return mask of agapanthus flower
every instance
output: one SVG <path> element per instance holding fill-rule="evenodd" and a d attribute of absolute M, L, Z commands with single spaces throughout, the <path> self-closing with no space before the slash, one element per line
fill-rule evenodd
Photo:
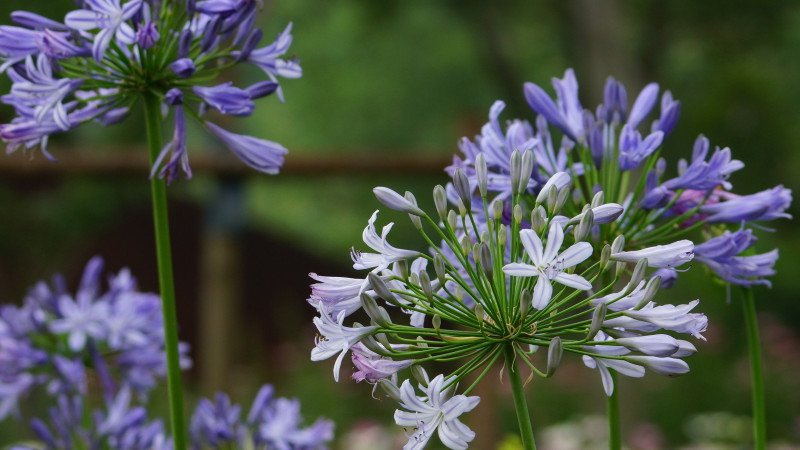
<path fill-rule="evenodd" d="M 734 194 L 731 175 L 742 169 L 745 164 L 733 158 L 729 147 L 712 150 L 709 140 L 701 134 L 695 142 L 690 161 L 679 160 L 676 174 L 670 173 L 668 162 L 659 156 L 680 115 L 680 104 L 668 90 L 661 95 L 660 114 L 649 127 L 647 122 L 658 102 L 659 86 L 653 82 L 645 86 L 631 106 L 624 85 L 610 77 L 605 86 L 604 101 L 594 112 L 583 107 L 578 95 L 578 85 L 573 69 L 567 69 L 563 79 L 553 79 L 555 99 L 534 83 L 525 83 L 524 96 L 537 116 L 532 123 L 521 119 L 508 120 L 503 130 L 498 119 L 503 103 L 495 103 L 490 109 L 489 120 L 473 140 L 465 138 L 458 144 L 464 159 L 457 157 L 446 170 L 452 176 L 456 168 L 463 171 L 474 197 L 479 187 L 490 199 L 503 201 L 503 224 L 510 224 L 512 192 L 522 197 L 520 215 L 526 219 L 536 212 L 536 207 L 561 202 L 566 217 L 579 217 L 598 192 L 603 192 L 605 202 L 613 202 L 624 209 L 605 227 L 596 227 L 589 232 L 590 240 L 597 243 L 611 242 L 616 235 L 624 236 L 623 245 L 613 251 L 630 261 L 646 247 L 654 251 L 657 245 L 669 245 L 689 239 L 702 245 L 702 239 L 720 235 L 727 224 L 738 227 L 743 223 L 762 222 L 791 216 L 786 212 L 791 203 L 791 191 L 781 186 L 748 195 Z M 778 252 L 768 252 L 756 256 L 743 254 L 743 246 L 737 254 L 726 254 L 725 259 L 702 257 L 696 259 L 729 283 L 744 285 L 761 284 L 773 273 Z M 526 167 L 512 177 L 509 163 L 514 149 L 523 154 L 530 149 L 534 156 L 531 173 Z M 673 261 L 664 259 L 667 253 L 651 254 L 651 266 L 669 269 L 689 260 L 675 253 Z M 565 181 L 579 180 L 563 198 L 551 195 L 553 185 L 559 195 Z M 667 286 L 673 282 L 678 271 L 660 272 Z M 478 207 L 471 210 L 478 216 L 486 215 Z M 459 200 L 451 195 L 449 199 L 455 206 Z M 558 149 L 552 145 L 561 135 Z M 633 169 L 641 169 L 639 176 Z"/>
<path fill-rule="evenodd" d="M 256 395 L 246 418 L 242 416 L 242 406 L 231 402 L 227 395 L 218 392 L 213 402 L 207 399 L 200 399 L 191 419 L 190 431 L 192 442 L 192 447 L 196 449 L 204 448 L 219 449 L 236 448 L 267 448 L 279 450 L 325 450 L 325 444 L 333 439 L 333 423 L 325 419 L 319 419 L 311 426 L 302 429 L 298 400 L 273 397 L 274 388 L 270 385 L 264 385 Z"/>
<path fill-rule="evenodd" d="M 665 333 L 686 334 L 700 339 L 708 322 L 703 314 L 694 312 L 698 300 L 678 305 L 656 303 L 659 278 L 646 278 L 651 267 L 671 267 L 691 259 L 693 245 L 689 240 L 668 248 L 644 247 L 633 255 L 618 251 L 623 239 L 601 245 L 591 238 L 600 229 L 612 227 L 623 206 L 604 203 L 602 192 L 572 216 L 565 205 L 572 197 L 571 177 L 559 172 L 549 179 L 546 195 L 531 200 L 535 212 L 523 218 L 521 194 L 528 184 L 519 175 L 531 161 L 512 150 L 505 165 L 512 184 L 509 196 L 486 197 L 485 158 L 478 156 L 474 186 L 461 168 L 454 168 L 451 192 L 438 185 L 433 192 L 438 217 L 434 219 L 419 207 L 410 192 L 403 196 L 385 186 L 373 190 L 382 204 L 408 214 L 413 225 L 423 236 L 422 244 L 430 247 L 428 253 L 398 249 L 388 242 L 389 223 L 379 236 L 376 231 L 377 212 L 372 215 L 363 234 L 364 243 L 376 253 L 353 252 L 356 270 L 364 271 L 363 279 L 314 275 L 310 303 L 320 315 L 313 320 L 319 332 L 310 359 L 317 361 L 336 356 L 333 379 L 337 380 L 345 354 L 352 351 L 353 379 L 379 385 L 401 406 L 395 414 L 396 423 L 406 428 L 409 439 L 405 449 L 423 448 L 436 433 L 447 448 L 464 449 L 475 436 L 458 418 L 478 405 L 479 397 L 469 396 L 477 382 L 458 393 L 458 387 L 472 371 L 484 374 L 497 363 L 518 374 L 521 364 L 545 377 L 554 376 L 563 354 L 583 357 L 588 365 L 600 369 L 606 393 L 611 394 L 610 370 L 638 378 L 648 371 L 674 376 L 688 372 L 688 366 L 680 359 L 692 354 L 681 340 Z M 439 362 L 453 371 L 429 378 L 423 367 Z M 547 348 L 547 361 L 541 361 L 531 348 Z M 616 293 L 614 287 L 626 279 L 627 287 Z M 394 307 L 406 316 L 388 313 Z M 416 394 L 415 383 L 424 394 Z M 647 265 L 648 255 L 655 264 Z"/>
<path fill-rule="evenodd" d="M 114 448 L 150 448 L 114 444 L 116 438 L 132 443 L 128 427 L 141 425 L 142 409 L 134 406 L 130 411 L 136 418 L 128 417 L 130 393 L 136 393 L 138 398 L 145 398 L 158 381 L 166 375 L 166 360 L 160 296 L 137 291 L 135 280 L 126 268 L 108 278 L 108 288 L 104 289 L 101 282 L 104 278 L 102 258 L 95 257 L 87 265 L 77 292 L 73 295 L 66 290 L 62 279 L 57 276 L 51 286 L 41 282 L 32 288 L 20 307 L 7 305 L 0 309 L 0 420 L 15 412 L 20 401 L 39 387 L 58 402 L 70 402 L 88 395 L 89 388 L 87 371 L 91 370 L 108 405 L 108 416 L 97 423 L 106 443 Z M 183 368 L 192 364 L 186 355 L 188 346 L 181 344 Z M 65 441 L 51 448 L 66 448 Z"/>
<path fill-rule="evenodd" d="M 255 27 L 256 1 L 153 2 L 140 0 L 88 0 L 77 4 L 80 8 L 66 14 L 63 23 L 26 12 L 12 12 L 12 19 L 21 26 L 0 26 L 0 72 L 6 72 L 12 82 L 11 91 L 0 100 L 14 107 L 17 115 L 9 124 L 0 124 L 0 139 L 7 143 L 7 152 L 38 147 L 50 158 L 46 145 L 51 134 L 67 131 L 92 120 L 108 125 L 120 121 L 145 94 L 156 96 L 166 109 L 174 110 L 176 132 L 172 142 L 164 148 L 152 169 L 151 176 L 165 177 L 171 183 L 181 170 L 187 179 L 191 177 L 186 151 L 185 114 L 187 108 L 198 111 L 191 117 L 202 117 L 210 106 L 223 114 L 246 116 L 253 114 L 256 99 L 276 92 L 283 102 L 279 78 L 298 78 L 303 74 L 297 60 L 284 58 L 292 40 L 290 23 L 271 44 L 258 48 L 263 32 Z M 229 132 L 201 118 L 207 128 L 248 165 L 263 173 L 274 174 L 280 169 L 286 149 L 274 142 Z M 206 85 L 225 69 L 238 64 L 251 64 L 264 70 L 268 80 L 247 88 L 239 88 L 230 83 Z M 181 101 L 175 102 L 177 91 Z"/>

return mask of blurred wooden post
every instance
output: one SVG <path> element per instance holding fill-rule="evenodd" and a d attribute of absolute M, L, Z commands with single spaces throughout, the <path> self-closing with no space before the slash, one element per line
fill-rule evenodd
<path fill-rule="evenodd" d="M 238 235 L 244 221 L 243 202 L 240 181 L 221 181 L 217 192 L 207 211 L 200 243 L 199 309 L 198 314 L 199 327 L 198 338 L 198 348 L 191 353 L 197 356 L 199 373 L 200 391 L 207 395 L 224 388 L 229 380 L 228 373 L 235 360 L 234 356 L 240 340 L 236 323 L 241 320 L 239 312 L 242 292 L 242 254 Z"/>

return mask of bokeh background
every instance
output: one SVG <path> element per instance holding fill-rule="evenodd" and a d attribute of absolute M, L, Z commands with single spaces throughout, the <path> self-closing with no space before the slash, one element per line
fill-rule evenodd
<path fill-rule="evenodd" d="M 503 119 L 535 117 L 522 98 L 522 82 L 533 81 L 551 91 L 549 80 L 575 67 L 585 108 L 599 104 L 608 74 L 624 82 L 631 100 L 648 81 L 656 81 L 682 102 L 682 118 L 661 153 L 672 162 L 690 155 L 694 140 L 701 132 L 748 165 L 731 179 L 737 193 L 753 193 L 781 183 L 796 191 L 800 159 L 800 5 L 793 1 L 752 2 L 721 0 L 686 2 L 568 0 L 563 2 L 479 1 L 266 0 L 260 24 L 268 37 L 294 22 L 292 51 L 302 62 L 304 78 L 284 81 L 285 105 L 273 97 L 261 100 L 254 116 L 228 125 L 237 131 L 280 142 L 291 151 L 280 176 L 266 176 L 250 171 L 199 128 L 190 133 L 190 159 L 196 176 L 169 187 L 181 339 L 191 342 L 195 367 L 186 373 L 188 404 L 221 388 L 246 404 L 262 383 L 273 383 L 279 395 L 301 398 L 307 420 L 323 415 L 337 422 L 335 449 L 397 448 L 405 438 L 391 422 L 394 404 L 371 399 L 371 385 L 331 379 L 332 361 L 311 364 L 308 356 L 314 344 L 313 310 L 305 301 L 310 291 L 308 273 L 352 275 L 349 247 L 364 248 L 360 235 L 370 214 L 380 206 L 370 192 L 377 184 L 414 192 L 422 205 L 430 208 L 432 186 L 447 183 L 443 168 L 457 151 L 457 139 L 478 134 L 495 99 L 508 103 Z M 60 162 L 50 163 L 38 152 L 0 157 L 0 295 L 3 302 L 19 302 L 34 282 L 62 272 L 74 287 L 88 258 L 103 255 L 111 272 L 130 266 L 143 291 L 157 291 L 142 115 L 135 110 L 124 124 L 108 128 L 89 126 L 52 139 L 51 152 Z M 620 382 L 624 433 L 629 448 L 748 448 L 749 378 L 739 291 L 710 281 L 698 265 L 660 296 L 666 304 L 698 299 L 712 323 L 687 376 L 670 380 L 654 375 Z M 759 250 L 781 249 L 773 288 L 756 288 L 764 348 L 770 441 L 776 449 L 800 446 L 800 291 L 797 224 L 785 220 L 760 233 Z M 555 378 L 533 381 L 528 387 L 534 425 L 543 448 L 604 448 L 604 402 L 598 374 L 576 360 L 564 362 Z M 473 448 L 514 448 L 515 421 L 508 387 L 494 380 L 482 391 L 483 403 L 465 420 L 479 433 Z M 70 0 L 1 1 L 0 22 L 8 24 L 8 13 L 21 8 L 59 19 L 74 6 Z M 399 247 L 423 249 L 403 214 L 382 211 L 379 222 L 397 221 L 391 241 Z M 22 436 L 19 425 L 0 422 L 0 444 Z M 262 79 L 258 68 L 245 68 L 232 75 L 243 84 Z M 0 122 L 9 122 L 14 111 L 0 104 Z M 2 79 L 0 93 L 10 88 Z"/>

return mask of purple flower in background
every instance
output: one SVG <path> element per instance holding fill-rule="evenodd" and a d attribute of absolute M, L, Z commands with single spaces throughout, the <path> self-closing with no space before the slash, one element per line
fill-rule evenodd
<path fill-rule="evenodd" d="M 246 420 L 242 420 L 241 413 L 242 407 L 238 404 L 232 404 L 228 396 L 220 392 L 216 396 L 214 402 L 206 399 L 200 399 L 191 419 L 190 432 L 193 449 L 208 448 L 216 449 L 239 448 L 267 448 L 279 450 L 322 450 L 326 448 L 325 444 L 333 439 L 333 423 L 324 419 L 318 419 L 311 427 L 301 428 L 300 401 L 283 398 L 274 398 L 272 385 L 263 385 L 254 399 Z"/>
<path fill-rule="evenodd" d="M 752 234 L 752 230 L 742 228 L 732 233 L 727 230 L 721 235 L 710 239 L 704 243 L 695 247 L 696 259 L 706 265 L 719 276 L 726 281 L 734 284 L 745 285 L 763 284 L 771 287 L 770 281 L 764 278 L 775 274 L 774 265 L 778 258 L 778 249 L 763 254 L 743 255 L 741 254 L 753 246 L 757 238 Z"/>
<path fill-rule="evenodd" d="M 291 23 L 270 44 L 256 49 L 264 32 L 254 27 L 259 2 L 252 0 L 211 0 L 199 2 L 172 2 L 133 0 L 87 0 L 78 2 L 78 9 L 68 13 L 63 24 L 32 13 L 14 12 L 11 17 L 19 26 L 0 26 L 0 73 L 5 71 L 13 83 L 9 94 L 2 97 L 2 102 L 14 107 L 17 116 L 9 123 L 0 125 L 0 139 L 7 143 L 7 152 L 40 147 L 47 157 L 54 160 L 46 151 L 49 134 L 70 130 L 91 120 L 107 125 L 121 121 L 146 91 L 165 101 L 164 108 L 175 110 L 175 136 L 151 168 L 151 176 L 165 177 L 172 183 L 182 170 L 191 179 L 185 143 L 185 116 L 202 117 L 209 107 L 232 116 L 250 116 L 255 110 L 254 100 L 275 93 L 284 101 L 278 78 L 299 78 L 302 74 L 298 61 L 282 59 L 292 42 Z M 231 133 L 209 124 L 208 129 L 219 138 L 244 162 L 259 171 L 270 174 L 278 173 L 287 150 L 279 144 L 263 139 Z M 213 86 L 203 86 L 231 66 L 244 63 L 254 64 L 264 70 L 268 79 L 245 88 L 236 87 L 230 82 Z M 178 91 L 181 101 L 176 103 L 174 91 Z M 196 109 L 197 114 L 191 113 L 186 108 Z"/>
<path fill-rule="evenodd" d="M 557 103 L 553 101 L 545 91 L 534 83 L 525 83 L 524 89 L 525 97 L 532 109 L 539 114 L 543 115 L 548 121 L 558 128 L 573 141 L 582 142 L 586 139 L 583 123 L 583 109 L 578 97 L 578 85 L 573 69 L 567 69 L 562 80 L 554 78 L 552 82 L 557 95 Z"/>

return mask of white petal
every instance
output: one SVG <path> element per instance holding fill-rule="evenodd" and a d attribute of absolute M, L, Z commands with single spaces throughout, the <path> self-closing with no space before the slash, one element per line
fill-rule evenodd
<path fill-rule="evenodd" d="M 511 263 L 504 266 L 502 270 L 507 274 L 511 276 L 527 277 L 536 276 L 540 275 L 538 269 L 534 266 L 528 264 L 518 263 Z"/>
<path fill-rule="evenodd" d="M 551 299 L 553 290 L 551 282 L 547 277 L 539 277 L 535 286 L 532 299 L 532 306 L 539 311 L 545 308 Z"/>
<path fill-rule="evenodd" d="M 562 245 L 564 236 L 563 231 L 560 225 L 555 223 L 550 226 L 546 247 L 542 259 L 544 264 L 550 263 L 551 261 L 555 260 Z"/>
<path fill-rule="evenodd" d="M 520 230 L 520 239 L 524 247 L 532 262 L 536 265 L 542 265 L 543 261 L 543 249 L 541 239 L 532 229 Z"/>
<path fill-rule="evenodd" d="M 562 263 L 562 268 L 572 267 L 584 261 L 592 254 L 593 250 L 592 245 L 586 242 L 581 242 L 573 245 L 559 255 L 558 260 L 561 265 Z"/>
<path fill-rule="evenodd" d="M 592 286 L 590 282 L 589 282 L 581 276 L 576 274 L 559 273 L 552 279 L 562 284 L 576 289 L 585 290 L 589 290 Z"/>

